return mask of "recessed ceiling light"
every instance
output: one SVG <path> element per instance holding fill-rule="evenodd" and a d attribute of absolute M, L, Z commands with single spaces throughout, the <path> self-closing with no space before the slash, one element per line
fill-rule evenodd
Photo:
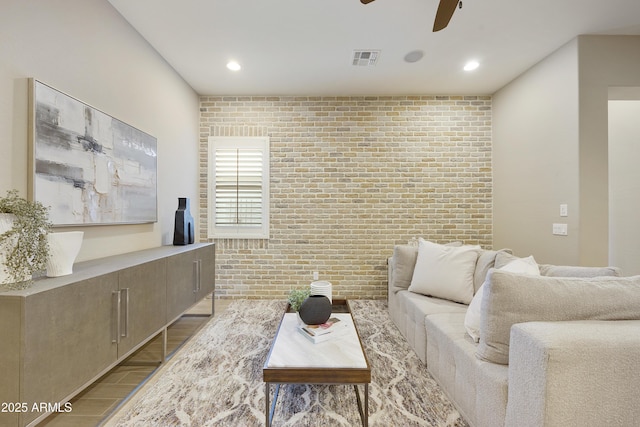
<path fill-rule="evenodd" d="M 472 60 L 470 61 L 469 61 L 465 64 L 464 69 L 466 71 L 472 71 L 478 68 L 479 67 L 479 63 L 477 61 L 473 60 Z"/>
<path fill-rule="evenodd" d="M 229 61 L 226 66 L 230 70 L 235 71 L 239 71 L 241 68 L 240 64 L 235 61 Z"/>
<path fill-rule="evenodd" d="M 421 50 L 415 50 L 410 52 L 405 55 L 404 60 L 409 63 L 414 63 L 418 61 L 423 58 L 424 54 L 425 53 Z"/>

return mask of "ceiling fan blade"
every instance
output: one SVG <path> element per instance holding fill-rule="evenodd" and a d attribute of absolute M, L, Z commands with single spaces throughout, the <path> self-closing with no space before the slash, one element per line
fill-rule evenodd
<path fill-rule="evenodd" d="M 440 0 L 435 19 L 433 28 L 433 32 L 439 31 L 445 28 L 448 24 L 458 4 L 459 0 Z"/>
<path fill-rule="evenodd" d="M 361 0 L 362 5 L 363 4 L 367 4 L 375 0 Z"/>

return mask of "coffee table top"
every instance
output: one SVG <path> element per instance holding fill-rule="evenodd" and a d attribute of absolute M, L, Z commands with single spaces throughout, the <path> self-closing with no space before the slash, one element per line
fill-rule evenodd
<path fill-rule="evenodd" d="M 371 370 L 359 337 L 357 330 L 346 301 L 342 301 L 347 309 L 341 308 L 339 300 L 333 303 L 338 305 L 331 315 L 347 323 L 343 330 L 336 332 L 336 336 L 324 342 L 314 343 L 303 336 L 299 329 L 298 317 L 296 313 L 284 313 L 281 322 L 264 365 L 263 376 L 265 382 L 320 383 L 369 383 Z"/>

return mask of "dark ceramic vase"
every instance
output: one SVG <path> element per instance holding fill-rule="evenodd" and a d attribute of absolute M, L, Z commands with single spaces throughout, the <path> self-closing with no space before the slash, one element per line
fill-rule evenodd
<path fill-rule="evenodd" d="M 316 325 L 325 323 L 330 318 L 332 310 L 332 305 L 330 300 L 324 295 L 313 295 L 305 299 L 301 305 L 298 313 L 303 322 L 308 325 Z"/>
<path fill-rule="evenodd" d="M 194 219 L 190 213 L 190 203 L 188 198 L 178 198 L 179 205 L 175 215 L 175 223 L 173 245 L 185 245 L 194 243 Z"/>

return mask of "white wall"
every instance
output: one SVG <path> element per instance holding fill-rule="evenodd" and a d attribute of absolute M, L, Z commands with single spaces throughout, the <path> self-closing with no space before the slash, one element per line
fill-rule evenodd
<path fill-rule="evenodd" d="M 640 275 L 640 269 L 640 226 L 638 226 L 638 212 L 640 212 L 640 155 L 640 100 L 610 100 L 608 109 L 609 117 L 608 143 L 609 149 L 609 217 L 610 221 L 609 236 L 609 264 L 619 266 L 625 275 Z"/>
<path fill-rule="evenodd" d="M 579 36 L 580 81 L 580 209 L 581 213 L 580 236 L 580 263 L 584 265 L 604 264 L 608 262 L 609 199 L 608 190 L 608 104 L 610 87 L 629 87 L 640 86 L 640 36 Z"/>
<path fill-rule="evenodd" d="M 494 248 L 509 247 L 519 256 L 533 255 L 538 262 L 561 264 L 575 264 L 578 260 L 579 237 L 577 232 L 579 221 L 578 198 L 578 142 L 578 70 L 577 41 L 573 40 L 549 56 L 495 94 L 493 102 Z M 563 222 L 568 224 L 568 236 L 552 236 L 552 223 Z M 564 219 L 559 216 L 560 203 L 568 205 L 570 215 Z"/>
<path fill-rule="evenodd" d="M 4 195 L 8 189 L 16 188 L 26 197 L 27 180 L 28 77 L 35 78 L 156 137 L 158 142 L 158 224 L 79 227 L 86 234 L 78 260 L 89 259 L 172 243 L 173 219 L 178 197 L 191 197 L 193 216 L 198 219 L 198 131 L 199 103 L 197 95 L 106 0 L 3 0 L 0 12 L 0 166 L 0 192 Z"/>
<path fill-rule="evenodd" d="M 605 265 L 609 263 L 608 125 L 607 121 L 608 91 L 611 86 L 628 87 L 640 85 L 640 36 L 580 36 L 549 56 L 494 95 L 493 139 L 494 195 L 494 247 L 511 247 L 520 255 L 533 254 L 538 261 L 558 264 Z M 552 236 L 552 223 L 568 223 L 569 236 Z M 569 217 L 559 217 L 560 203 L 568 203 Z"/>

